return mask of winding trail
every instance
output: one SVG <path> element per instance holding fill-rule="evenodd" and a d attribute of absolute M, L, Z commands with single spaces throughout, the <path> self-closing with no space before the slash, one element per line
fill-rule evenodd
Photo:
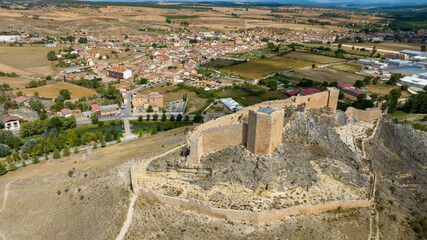
<path fill-rule="evenodd" d="M 116 240 L 123 240 L 132 222 L 133 215 L 134 209 L 134 205 L 138 197 L 138 193 L 139 189 L 135 189 L 135 192 L 131 194 L 130 202 L 128 211 L 126 219 L 123 225 L 119 234 L 116 238 Z M 180 149 L 186 145 L 187 144 L 184 144 L 179 146 L 161 154 L 151 158 L 143 161 L 143 169 L 147 169 L 146 168 L 151 161 L 157 159 L 177 150 Z"/>
<path fill-rule="evenodd" d="M 7 201 L 8 191 L 8 189 L 11 183 L 12 183 L 17 180 L 15 179 L 10 181 L 6 184 L 4 194 L 3 201 L 2 205 L 0 209 L 0 213 L 1 213 L 5 206 Z M 6 240 L 6 238 L 4 234 L 2 233 L 0 233 L 0 236 L 2 240 Z"/>

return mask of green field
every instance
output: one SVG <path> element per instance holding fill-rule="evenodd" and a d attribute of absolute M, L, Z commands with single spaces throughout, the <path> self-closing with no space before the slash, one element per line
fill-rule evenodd
<path fill-rule="evenodd" d="M 286 57 L 291 58 L 307 61 L 313 61 L 319 63 L 325 64 L 330 63 L 342 62 L 344 61 L 343 59 L 326 56 L 314 54 L 293 51 L 285 55 Z"/>
<path fill-rule="evenodd" d="M 230 74 L 239 76 L 250 79 L 262 77 L 272 73 L 281 72 L 294 69 L 311 66 L 315 62 L 312 62 L 283 57 L 272 57 L 274 58 L 263 60 L 255 60 L 244 63 L 226 67 L 220 70 Z"/>
<path fill-rule="evenodd" d="M 228 98 L 228 97 L 232 98 L 238 102 L 245 106 L 248 106 L 256 104 L 262 102 L 272 100 L 276 100 L 288 98 L 285 94 L 286 91 L 282 89 L 273 91 L 266 91 L 258 95 L 252 94 L 242 89 L 236 88 L 231 89 L 222 91 L 219 95 L 219 97 L 224 98 Z"/>

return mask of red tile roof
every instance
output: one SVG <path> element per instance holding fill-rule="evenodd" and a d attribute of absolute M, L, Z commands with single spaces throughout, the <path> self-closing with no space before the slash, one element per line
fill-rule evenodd
<path fill-rule="evenodd" d="M 66 108 L 64 108 L 59 111 L 64 115 L 68 115 L 72 114 L 72 111 Z"/>
<path fill-rule="evenodd" d="M 345 89 L 343 88 L 349 88 L 353 87 L 352 84 L 348 84 L 342 83 L 341 84 L 337 84 L 337 88 L 338 87 Z"/>
<path fill-rule="evenodd" d="M 18 97 L 17 97 L 13 99 L 12 100 L 19 104 L 24 102 L 28 100 L 29 98 L 25 96 L 20 96 Z"/>
<path fill-rule="evenodd" d="M 108 70 L 111 71 L 109 70 L 113 71 L 124 72 L 128 70 L 125 66 L 121 65 L 118 66 L 109 68 Z"/>
<path fill-rule="evenodd" d="M 91 106 L 91 110 L 92 112 L 99 111 L 101 110 L 99 105 L 97 104 L 92 104 Z"/>
<path fill-rule="evenodd" d="M 14 121 L 19 120 L 19 117 L 15 116 L 7 116 L 3 118 L 2 121 L 4 123 L 11 121 Z"/>

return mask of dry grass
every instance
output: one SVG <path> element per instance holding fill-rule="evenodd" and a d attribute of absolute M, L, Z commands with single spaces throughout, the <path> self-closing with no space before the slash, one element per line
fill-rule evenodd
<path fill-rule="evenodd" d="M 57 82 L 55 83 L 35 88 L 23 89 L 19 91 L 21 91 L 26 95 L 31 96 L 33 95 L 35 91 L 37 91 L 41 97 L 50 98 L 56 98 L 59 94 L 60 90 L 64 89 L 68 89 L 70 91 L 72 100 L 73 99 L 77 99 L 77 98 L 90 96 L 96 94 L 94 90 L 75 85 L 70 83 L 64 82 Z M 17 92 L 16 90 L 15 93 Z"/>
<path fill-rule="evenodd" d="M 94 150 L 86 163 L 81 163 L 81 153 L 58 159 L 43 161 L 36 165 L 30 165 L 0 177 L 0 200 L 3 200 L 4 187 L 11 179 L 16 181 L 9 185 L 7 203 L 1 214 L 0 223 L 0 233 L 9 239 L 115 239 L 124 221 L 127 211 L 129 195 L 129 169 L 133 159 L 149 158 L 163 152 L 183 144 L 185 140 L 184 136 L 185 130 L 190 126 L 169 131 L 145 138 L 141 138 Z M 73 172 L 70 178 L 69 171 Z"/>
<path fill-rule="evenodd" d="M 349 73 L 332 69 L 300 69 L 291 74 L 297 77 L 310 79 L 314 81 L 323 82 L 325 81 L 328 82 L 349 83 L 352 84 L 357 80 L 361 80 L 365 77 L 363 76 Z"/>
<path fill-rule="evenodd" d="M 24 88 L 27 83 L 31 81 L 31 79 L 23 78 L 20 77 L 16 78 L 4 77 L 0 77 L 0 84 L 9 84 L 11 88 L 15 89 L 18 88 Z"/>
<path fill-rule="evenodd" d="M 266 60 L 255 60 L 223 68 L 222 71 L 235 75 L 239 75 L 246 78 L 259 78 L 267 75 L 273 73 L 279 72 L 311 66 L 315 62 L 311 62 L 289 58 L 283 57 L 276 57 Z"/>
<path fill-rule="evenodd" d="M 364 86 L 363 89 L 365 89 L 369 91 L 369 94 L 375 93 L 379 95 L 380 96 L 386 96 L 384 95 L 389 94 L 390 91 L 394 89 L 399 89 L 400 87 L 398 86 L 386 84 L 375 84 L 377 85 L 372 85 Z M 410 96 L 409 92 L 403 91 L 402 90 L 402 94 L 401 98 L 406 98 Z"/>
<path fill-rule="evenodd" d="M 295 52 L 291 52 L 285 55 L 286 57 L 291 58 L 308 61 L 311 61 L 319 63 L 332 63 L 341 62 L 345 61 L 342 59 L 331 57 L 318 55 L 314 54 L 299 52 L 293 51 Z"/>
<path fill-rule="evenodd" d="M 205 105 L 207 101 L 207 99 L 202 98 L 198 97 L 196 93 L 186 90 L 172 91 L 178 87 L 174 86 L 166 86 L 168 85 L 164 83 L 162 84 L 158 84 L 152 87 L 144 89 L 139 92 L 146 94 L 147 94 L 151 92 L 158 92 L 163 95 L 164 99 L 164 103 L 166 103 L 182 99 L 184 94 L 186 94 L 188 98 L 188 101 L 186 109 L 186 113 L 195 113 Z"/>
<path fill-rule="evenodd" d="M 420 51 L 421 46 L 427 44 L 417 43 L 402 43 L 394 42 L 392 43 L 351 43 L 351 45 L 357 46 L 362 48 L 363 47 L 372 48 L 375 46 L 379 49 L 394 51 L 399 51 L 407 49 L 407 50 L 411 50 Z"/>
<path fill-rule="evenodd" d="M 330 68 L 347 72 L 354 73 L 359 71 L 363 65 L 364 64 L 354 63 L 342 63 L 344 64 L 339 64 L 331 66 L 328 67 Z"/>
<path fill-rule="evenodd" d="M 0 45 L 0 71 L 7 72 L 11 72 L 13 71 L 21 75 L 40 75 L 44 76 L 51 75 L 55 74 L 57 72 L 55 68 L 50 65 L 52 64 L 48 61 L 46 56 L 48 52 L 54 50 L 58 50 L 55 48 L 49 48 L 38 46 L 11 47 L 4 45 Z"/>

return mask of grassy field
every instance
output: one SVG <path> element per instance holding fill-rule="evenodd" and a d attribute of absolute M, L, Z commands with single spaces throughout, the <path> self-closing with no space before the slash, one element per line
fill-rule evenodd
<path fill-rule="evenodd" d="M 345 61 L 343 59 L 325 56 L 307 53 L 293 51 L 285 55 L 286 57 L 300 60 L 309 61 L 313 61 L 319 63 L 325 64 L 330 63 L 341 62 Z"/>
<path fill-rule="evenodd" d="M 5 72 L 15 72 L 20 75 L 40 75 L 42 76 L 53 75 L 57 72 L 55 68 L 50 65 L 52 64 L 48 61 L 46 56 L 48 52 L 54 50 L 58 50 L 55 48 L 47 48 L 43 46 L 29 46 L 25 45 L 24 47 L 11 47 L 7 45 L 0 45 L 0 71 Z"/>
<path fill-rule="evenodd" d="M 272 73 L 285 71 L 305 67 L 310 66 L 315 62 L 312 62 L 283 57 L 275 57 L 270 59 L 264 60 L 255 60 L 244 63 L 226 67 L 221 70 L 230 74 L 237 75 L 247 78 L 259 78 L 267 75 Z"/>
<path fill-rule="evenodd" d="M 70 91 L 72 100 L 73 99 L 75 99 L 86 96 L 90 96 L 96 94 L 94 90 L 75 85 L 70 83 L 62 82 L 57 82 L 55 83 L 35 88 L 33 88 L 23 89 L 19 91 L 22 91 L 25 95 L 32 96 L 36 90 L 39 93 L 40 97 L 51 98 L 55 98 L 59 95 L 59 91 L 63 89 L 67 89 Z M 17 90 L 15 90 L 16 94 Z"/>
<path fill-rule="evenodd" d="M 389 115 L 394 119 L 397 119 L 399 122 L 404 121 L 419 121 L 423 119 L 427 114 L 422 114 L 410 113 L 406 113 L 402 111 L 396 111 L 392 114 Z"/>
<path fill-rule="evenodd" d="M 354 63 L 342 63 L 344 64 L 339 64 L 330 66 L 328 67 L 337 70 L 353 73 L 354 73 L 360 70 L 362 65 L 364 64 Z"/>
<path fill-rule="evenodd" d="M 357 80 L 361 80 L 364 78 L 362 75 L 358 75 L 326 68 L 327 69 L 301 69 L 297 70 L 291 74 L 297 77 L 302 78 L 306 78 L 314 81 L 321 82 L 325 82 L 323 81 L 329 82 L 348 83 L 352 84 Z"/>
<path fill-rule="evenodd" d="M 24 88 L 27 83 L 31 81 L 31 79 L 23 78 L 19 77 L 15 78 L 5 77 L 0 77 L 0 84 L 9 84 L 11 88 L 15 89 L 18 88 Z"/>
<path fill-rule="evenodd" d="M 284 99 L 288 97 L 285 94 L 286 91 L 282 89 L 273 91 L 268 91 L 264 93 L 257 96 L 256 95 L 252 95 L 245 91 L 241 89 L 229 89 L 231 90 L 226 90 L 221 92 L 218 96 L 222 98 L 226 98 L 230 97 L 245 106 L 248 106 L 256 104 L 262 102 L 272 100 Z"/>
<path fill-rule="evenodd" d="M 380 96 L 384 96 L 389 93 L 392 89 L 401 88 L 398 86 L 386 84 L 375 84 L 377 85 L 372 85 L 364 86 L 363 89 L 365 89 L 369 91 L 369 94 L 375 93 L 379 95 Z M 406 98 L 410 96 L 409 92 L 403 91 L 402 90 L 402 94 L 401 98 Z"/>
<path fill-rule="evenodd" d="M 177 91 L 176 92 L 177 87 L 175 86 L 166 86 L 168 85 L 164 83 L 162 84 L 158 84 L 152 87 L 141 90 L 140 93 L 149 94 L 147 93 L 154 92 L 158 92 L 163 95 L 163 99 L 165 104 L 169 102 L 175 101 L 183 98 L 183 95 L 186 94 L 188 98 L 187 106 L 186 109 L 186 113 L 195 113 L 205 105 L 207 101 L 207 99 L 201 98 L 195 93 L 184 89 Z"/>

